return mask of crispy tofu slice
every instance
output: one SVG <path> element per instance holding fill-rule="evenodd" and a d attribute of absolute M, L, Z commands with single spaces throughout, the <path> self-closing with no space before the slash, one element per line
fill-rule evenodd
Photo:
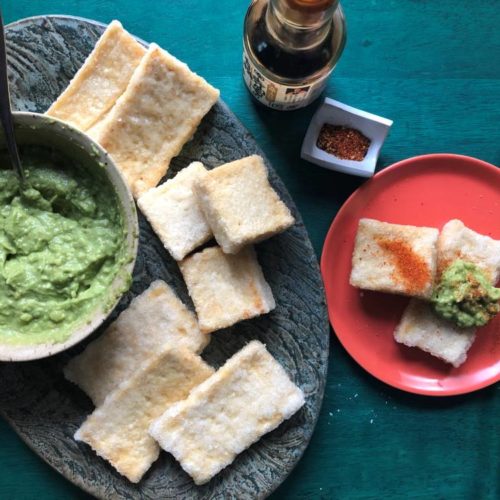
<path fill-rule="evenodd" d="M 433 312 L 432 307 L 429 303 L 416 299 L 412 299 L 406 309 L 394 333 L 394 337 L 397 342 L 410 347 L 416 347 L 457 367 L 466 360 L 468 351 L 475 339 L 475 328 L 459 328 L 452 323 L 439 317 Z"/>
<path fill-rule="evenodd" d="M 268 181 L 268 172 L 263 160 L 259 155 L 253 155 L 218 167 L 210 171 L 195 183 L 195 189 L 199 203 L 218 243 L 224 252 L 233 254 L 238 252 L 244 246 L 262 241 L 289 228 L 295 221 L 288 208 L 281 200 Z"/>
<path fill-rule="evenodd" d="M 352 261 L 352 269 L 350 277 L 350 284 L 359 288 L 425 298 L 429 298 L 432 293 L 436 269 L 437 242 L 439 231 L 434 228 L 393 224 L 365 218 L 359 221 Z"/>
<path fill-rule="evenodd" d="M 194 162 L 182 170 L 172 179 L 155 188 L 151 188 L 139 198 L 137 202 L 141 210 L 164 245 L 174 259 L 181 260 L 189 253 L 212 237 L 212 233 L 203 213 L 199 207 L 192 189 L 193 183 L 207 171 L 201 162 Z"/>
<path fill-rule="evenodd" d="M 200 329 L 202 333 L 207 333 L 230 326 L 242 320 L 248 319 L 270 312 L 276 305 L 270 288 L 264 277 L 253 247 L 247 247 L 236 255 L 227 255 L 218 247 L 210 247 L 187 258 L 179 263 L 180 268 L 196 310 Z"/>
<path fill-rule="evenodd" d="M 188 398 L 169 407 L 164 414 L 151 424 L 150 433 L 158 442 L 163 449 L 174 455 L 184 469 L 198 485 L 204 484 L 234 460 L 236 456 L 267 433 L 274 429 L 300 409 L 304 403 L 304 394 L 289 378 L 282 366 L 269 354 L 264 345 L 257 341 L 252 341 L 223 365 L 215 374 L 193 389 Z"/>
<path fill-rule="evenodd" d="M 85 421 L 75 434 L 75 439 L 86 443 L 91 446 L 98 455 L 110 462 L 113 467 L 132 482 L 137 483 L 157 458 L 160 450 L 158 445 L 148 432 L 149 427 L 153 420 L 161 415 L 170 405 L 187 397 L 191 389 L 205 380 L 213 374 L 214 370 L 199 357 L 184 347 L 169 348 L 157 356 L 154 360 L 137 371 L 131 378 L 126 380 L 114 391 L 104 401 Z"/>
<path fill-rule="evenodd" d="M 438 240 L 438 268 L 440 272 L 455 261 L 457 259 L 462 259 L 477 265 L 490 279 L 492 284 L 496 284 L 500 277 L 500 240 L 495 240 L 488 236 L 480 234 L 465 226 L 461 220 L 453 219 L 446 223 L 443 227 Z"/>
<path fill-rule="evenodd" d="M 82 130 L 86 131 L 102 118 L 112 108 L 116 101 L 125 90 L 133 73 L 146 52 L 145 48 L 123 29 L 122 25 L 117 21 L 113 21 L 109 25 L 84 63 L 70 82 L 68 86 L 45 114 L 64 121 Z"/>
<path fill-rule="evenodd" d="M 404 313 L 401 320 L 394 333 L 395 341 L 411 347 L 417 347 L 431 354 L 456 367 L 460 366 L 467 359 L 467 353 L 475 338 L 476 328 L 460 328 L 452 323 L 441 318 L 435 314 L 429 304 L 416 300 L 411 300 Z M 500 275 L 500 241 L 478 233 L 468 228 L 460 220 L 451 220 L 443 227 L 438 240 L 438 268 L 440 272 L 457 259 L 461 259 L 474 263 L 485 272 L 493 284 L 497 282 Z"/>
<path fill-rule="evenodd" d="M 89 128 L 85 131 L 89 136 L 93 138 L 98 137 L 99 134 L 103 127 L 103 126 L 106 122 L 106 118 L 109 113 L 109 112 L 97 121 Z"/>
<path fill-rule="evenodd" d="M 199 354 L 208 343 L 211 337 L 201 334 L 195 316 L 177 297 L 170 287 L 161 280 L 152 283 L 148 289 L 134 299 L 130 304 L 99 338 L 88 345 L 84 351 L 69 362 L 64 371 L 65 377 L 79 386 L 93 401 L 96 406 L 102 404 L 106 396 L 110 393 L 124 380 L 132 376 L 141 365 L 157 358 L 160 352 L 169 346 L 183 346 Z"/>
<path fill-rule="evenodd" d="M 152 44 L 134 73 L 126 90 L 103 121 L 91 135 L 102 147 L 108 151 L 128 182 L 134 196 L 138 198 L 149 189 L 156 186 L 167 171 L 171 160 L 180 152 L 183 146 L 193 135 L 202 119 L 218 99 L 219 91 L 208 84 L 205 80 L 194 73 L 184 64 L 156 45 Z"/>

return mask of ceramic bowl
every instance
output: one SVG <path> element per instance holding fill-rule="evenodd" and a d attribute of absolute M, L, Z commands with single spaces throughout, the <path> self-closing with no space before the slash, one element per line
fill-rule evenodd
<path fill-rule="evenodd" d="M 138 220 L 134 201 L 126 182 L 108 154 L 87 135 L 61 121 L 38 113 L 14 112 L 14 125 L 18 145 L 35 145 L 49 147 L 78 162 L 90 172 L 103 171 L 114 189 L 121 209 L 126 232 L 124 248 L 124 261 L 109 289 L 108 297 L 115 297 L 113 304 L 104 311 L 102 307 L 96 307 L 91 314 L 87 315 L 64 342 L 22 345 L 0 344 L 0 361 L 23 361 L 43 358 L 63 351 L 81 341 L 93 332 L 110 314 L 127 288 L 136 258 L 138 242 Z M 0 139 L 0 148 L 4 150 L 5 144 L 3 135 Z"/>
<path fill-rule="evenodd" d="M 302 158 L 325 168 L 363 177 L 369 177 L 373 175 L 381 148 L 393 121 L 344 104 L 329 98 L 325 98 L 324 102 L 317 110 L 310 123 L 303 142 L 301 153 Z M 325 123 L 357 129 L 371 141 L 365 158 L 361 161 L 343 160 L 320 149 L 316 145 L 321 128 Z"/>

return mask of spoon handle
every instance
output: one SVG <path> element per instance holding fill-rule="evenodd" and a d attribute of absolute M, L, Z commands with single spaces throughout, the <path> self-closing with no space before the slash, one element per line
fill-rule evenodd
<path fill-rule="evenodd" d="M 15 138 L 10 103 L 10 98 L 7 71 L 6 48 L 2 14 L 0 10 L 0 120 L 4 130 L 6 143 L 11 162 L 19 177 L 23 184 L 25 181 L 25 175 L 20 160 Z"/>

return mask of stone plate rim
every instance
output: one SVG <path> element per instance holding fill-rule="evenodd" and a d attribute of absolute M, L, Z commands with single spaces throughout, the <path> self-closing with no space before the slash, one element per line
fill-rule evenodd
<path fill-rule="evenodd" d="M 321 276 L 318 259 L 312 246 L 305 225 L 303 230 L 305 238 L 303 242 L 315 259 L 316 283 L 323 295 L 322 312 L 322 320 L 325 339 L 325 352 L 319 352 L 320 361 L 323 366 L 321 385 L 316 402 L 311 430 L 305 440 L 301 443 L 300 452 L 287 470 L 271 485 L 265 490 L 259 491 L 259 498 L 265 498 L 275 491 L 287 478 L 295 468 L 302 457 L 309 444 L 317 424 L 324 397 L 328 367 L 330 335 L 324 285 Z M 50 461 L 50 454 L 45 455 L 38 450 L 32 440 L 4 410 L 0 407 L 0 414 L 28 448 L 38 456 L 55 471 L 86 493 L 101 498 L 106 498 L 106 492 L 101 489 L 94 488 L 77 474 L 72 473 L 64 468 L 59 468 Z M 295 205 L 286 187 L 274 170 L 271 163 L 252 135 L 224 101 L 220 97 L 218 103 L 221 107 L 224 114 L 230 117 L 248 136 L 253 143 L 255 149 L 264 159 L 271 171 L 279 180 L 283 192 L 288 199 L 287 204 L 295 210 L 296 223 L 303 225 L 302 218 Z M 6 36 L 10 28 L 17 28 L 47 19 L 52 20 L 73 20 L 103 28 L 108 24 L 80 16 L 61 14 L 48 14 L 31 16 L 17 20 L 5 25 Z M 139 37 L 132 35 L 146 47 L 150 44 Z"/>

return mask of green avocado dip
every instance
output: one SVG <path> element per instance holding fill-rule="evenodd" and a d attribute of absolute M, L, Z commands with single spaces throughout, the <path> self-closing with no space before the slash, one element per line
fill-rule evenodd
<path fill-rule="evenodd" d="M 89 174 L 81 166 L 51 150 L 30 146 L 20 151 L 28 183 L 22 188 L 16 175 L 8 167 L 5 155 L 0 156 L 0 343 L 30 344 L 63 342 L 78 325 L 87 321 L 94 308 L 101 305 L 103 309 L 110 308 L 110 286 L 125 260 L 125 238 L 124 225 L 117 198 L 111 185 L 104 175 Z"/>
<path fill-rule="evenodd" d="M 475 264 L 458 259 L 445 269 L 431 299 L 436 313 L 446 319 L 453 321 L 457 326 L 465 328 L 485 325 L 499 312 L 500 288 L 493 287 L 485 274 Z"/>

